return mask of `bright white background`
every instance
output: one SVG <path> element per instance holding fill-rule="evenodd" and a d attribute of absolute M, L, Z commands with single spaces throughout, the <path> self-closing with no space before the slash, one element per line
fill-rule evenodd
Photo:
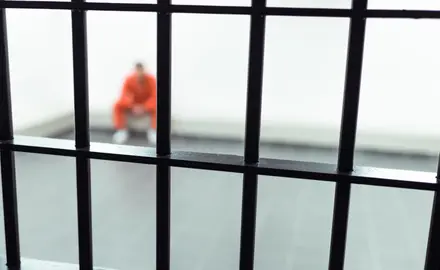
<path fill-rule="evenodd" d="M 377 149 L 399 149 L 403 147 L 420 152 L 440 151 L 440 126 L 438 122 L 440 55 L 440 22 L 433 20 L 394 20 L 368 19 L 367 28 L 359 121 L 358 146 Z M 338 140 L 345 70 L 349 20 L 343 19 L 268 17 L 267 22 L 264 80 L 262 140 L 337 146 Z M 245 107 L 250 17 L 243 16 L 175 14 L 173 18 L 172 54 L 172 113 L 175 132 L 195 135 L 244 138 Z M 66 11 L 7 10 L 14 125 L 17 131 L 73 111 L 73 92 L 70 13 Z M 89 85 L 91 117 L 110 117 L 112 104 L 117 97 L 124 77 L 129 73 L 135 61 L 144 61 L 152 73 L 156 73 L 156 15 L 152 13 L 108 12 L 88 12 Z M 434 0 L 412 1 L 390 0 L 386 1 L 370 0 L 369 8 L 404 8 L 431 9 L 440 8 L 440 3 Z M 349 0 L 321 0 L 305 1 L 268 0 L 268 6 L 287 6 L 349 8 Z M 174 0 L 175 4 L 202 4 L 249 5 L 251 0 Z"/>

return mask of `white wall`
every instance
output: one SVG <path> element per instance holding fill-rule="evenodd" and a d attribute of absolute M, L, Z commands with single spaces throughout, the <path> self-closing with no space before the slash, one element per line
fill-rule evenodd
<path fill-rule="evenodd" d="M 9 48 L 9 56 L 12 103 L 14 128 L 19 133 L 42 123 L 53 120 L 69 113 L 73 110 L 73 74 L 70 13 L 66 11 L 52 11 L 44 10 L 38 11 L 22 10 L 7 10 L 7 25 Z"/>
<path fill-rule="evenodd" d="M 269 17 L 267 21 L 262 128 L 262 139 L 329 145 L 337 145 L 343 92 L 349 21 L 344 19 Z M 438 125 L 436 105 L 440 97 L 438 72 L 440 63 L 440 24 L 434 20 L 375 20 L 368 20 L 361 96 L 358 145 L 371 148 L 405 148 L 425 151 L 429 149 L 440 150 L 440 125 Z M 244 126 L 250 16 L 174 14 L 173 18 L 172 111 L 176 132 L 209 134 L 241 138 L 244 134 Z M 43 115 L 73 106 L 70 17 L 68 12 L 8 10 L 12 80 L 15 118 L 25 115 L 32 104 Z M 105 115 L 109 121 L 111 107 L 119 92 L 124 77 L 130 70 L 134 61 L 145 61 L 153 74 L 156 68 L 156 14 L 150 13 L 88 12 L 89 75 L 91 117 Z M 269 6 L 288 6 L 349 8 L 349 0 L 323 0 L 305 1 L 268 0 Z M 432 0 L 417 1 L 371 0 L 369 7 L 374 8 L 437 8 L 439 4 Z M 249 5 L 250 0 L 210 0 L 204 4 Z M 44 106 L 35 101 L 35 94 L 53 97 L 45 100 Z M 177 0 L 173 3 L 202 4 L 193 0 Z M 47 26 L 47 30 L 29 29 L 38 23 Z M 35 54 L 36 46 L 46 48 Z M 42 32 L 41 37 L 35 37 L 37 31 Z M 25 17 L 19 12 L 29 12 Z"/>

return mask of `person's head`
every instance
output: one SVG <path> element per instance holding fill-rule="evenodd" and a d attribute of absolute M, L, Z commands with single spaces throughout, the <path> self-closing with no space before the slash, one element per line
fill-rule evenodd
<path fill-rule="evenodd" d="M 139 62 L 138 61 L 135 65 L 135 72 L 137 77 L 140 82 L 143 82 L 145 75 L 145 68 L 143 64 Z"/>
<path fill-rule="evenodd" d="M 138 75 L 143 75 L 145 73 L 145 69 L 143 64 L 139 62 L 138 61 L 135 65 L 135 70 Z"/>

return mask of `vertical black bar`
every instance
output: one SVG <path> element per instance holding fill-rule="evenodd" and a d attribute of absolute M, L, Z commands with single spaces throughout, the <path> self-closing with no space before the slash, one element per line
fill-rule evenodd
<path fill-rule="evenodd" d="M 425 263 L 425 270 L 436 270 L 440 269 L 440 262 L 439 258 L 440 250 L 440 198 L 439 191 L 436 191 L 434 197 L 433 201 L 433 205 L 431 219 L 430 229 L 427 248 Z"/>
<path fill-rule="evenodd" d="M 76 10 L 72 10 L 72 33 L 74 76 L 74 98 L 75 120 L 75 144 L 77 149 L 86 148 L 90 147 L 89 126 L 88 78 L 87 50 L 86 27 L 86 16 L 85 11 Z M 78 226 L 79 262 L 80 270 L 89 270 L 93 269 L 92 223 L 91 202 L 91 189 L 90 160 L 84 156 L 78 155 L 76 159 L 77 189 L 77 204 Z M 83 0 L 73 0 L 74 2 L 83 3 Z"/>
<path fill-rule="evenodd" d="M 15 160 L 14 153 L 9 150 L 2 150 L 0 153 L 0 158 L 2 185 L 4 219 L 5 233 L 7 266 L 11 269 L 19 269 L 20 265 L 20 250 L 17 207 L 16 180 L 15 173 Z M 0 86 L 0 141 L 8 141 L 13 139 L 12 109 L 11 102 L 10 82 L 9 77 L 9 69 L 7 35 L 6 18 L 5 9 L 0 9 Z"/>
<path fill-rule="evenodd" d="M 439 156 L 438 162 L 437 173 L 437 178 L 440 178 L 440 154 Z"/>
<path fill-rule="evenodd" d="M 9 74 L 9 60 L 8 49 L 6 17 L 6 13 L 5 9 L 0 9 L 0 48 L 0 87 L 0 141 L 9 140 L 13 139 L 12 109 L 11 104 L 10 79 Z"/>
<path fill-rule="evenodd" d="M 363 54 L 366 22 L 365 15 L 367 7 L 367 0 L 352 0 L 353 17 L 351 19 L 350 24 L 348 50 L 346 70 L 345 85 L 340 137 L 338 163 L 338 169 L 340 172 L 349 173 L 353 170 L 353 163 L 358 114 L 362 69 Z M 329 263 L 329 270 L 343 270 L 344 266 L 348 221 L 351 187 L 349 183 L 341 183 L 336 183 L 331 241 L 331 245 Z"/>
<path fill-rule="evenodd" d="M 252 270 L 254 267 L 255 239 L 256 224 L 257 204 L 258 180 L 258 175 L 253 172 L 245 172 L 243 178 L 242 206 L 241 225 L 240 253 L 240 270 Z"/>
<path fill-rule="evenodd" d="M 74 76 L 74 98 L 75 120 L 75 141 L 77 149 L 78 148 L 90 147 L 89 122 L 89 106 L 88 83 L 87 43 L 86 28 L 86 16 L 85 11 L 73 10 L 72 13 L 72 29 Z M 84 0 L 74 0 L 74 2 L 82 3 Z"/>
<path fill-rule="evenodd" d="M 157 96 L 158 116 L 157 127 L 157 151 L 158 155 L 166 155 L 170 154 L 171 148 L 170 132 L 171 120 L 171 15 L 169 11 L 170 7 L 170 0 L 157 0 L 161 11 L 157 15 L 157 86 L 158 91 Z"/>
<path fill-rule="evenodd" d="M 156 270 L 170 270 L 170 201 L 170 170 L 169 166 L 160 164 L 157 165 L 156 174 L 157 183 L 156 184 L 157 188 L 156 209 Z"/>
<path fill-rule="evenodd" d="M 355 144 L 357 125 L 361 80 L 363 55 L 365 34 L 366 20 L 364 16 L 367 8 L 367 0 L 352 0 L 353 16 L 351 19 L 350 24 L 348 50 L 346 69 L 344 97 L 340 134 L 338 164 L 338 170 L 342 172 L 351 172 L 353 168 L 353 163 Z"/>
<path fill-rule="evenodd" d="M 246 164 L 256 164 L 259 160 L 259 150 L 261 122 L 262 94 L 265 31 L 265 24 L 266 18 L 263 12 L 266 5 L 266 0 L 252 0 L 252 7 L 253 11 L 251 16 L 250 33 L 250 43 L 248 69 L 248 79 L 246 119 L 244 159 Z M 246 171 L 243 176 L 242 208 L 241 225 L 240 260 L 240 270 L 252 270 L 254 266 L 255 240 L 257 205 L 258 176 L 254 171 Z"/>
<path fill-rule="evenodd" d="M 78 237 L 79 259 L 80 270 L 91 270 L 93 266 L 93 256 L 92 233 L 91 193 L 91 187 L 90 180 L 91 176 L 90 169 L 90 160 L 83 156 L 79 155 L 76 159 L 77 187 L 77 204 L 78 226 Z"/>
<path fill-rule="evenodd" d="M 336 183 L 334 204 L 333 215 L 331 238 L 331 242 L 329 262 L 329 270 L 343 270 L 344 268 L 345 253 L 347 233 L 348 221 L 350 199 L 350 195 L 351 185 L 348 183 Z"/>
<path fill-rule="evenodd" d="M 440 262 L 439 258 L 440 250 L 440 195 L 438 187 L 434 194 L 432 210 L 430 228 L 428 241 L 427 248 L 425 263 L 425 270 L 440 270 Z M 440 177 L 440 157 L 439 162 L 437 170 L 437 185 L 439 185 Z"/>
<path fill-rule="evenodd" d="M 245 163 L 254 163 L 258 162 L 259 156 L 259 150 L 261 126 L 262 91 L 264 54 L 265 26 L 266 16 L 261 14 L 266 6 L 266 0 L 252 0 L 253 15 L 251 15 L 250 36 L 250 44 L 248 66 L 248 78 L 246 112 L 245 145 Z"/>
<path fill-rule="evenodd" d="M 2 186 L 3 204 L 6 248 L 6 256 L 8 269 L 19 269 L 20 263 L 20 253 L 19 232 L 18 223 L 17 202 L 16 187 L 15 164 L 15 160 L 14 153 L 9 150 L 3 150 L 0 152 L 1 166 Z"/>
<path fill-rule="evenodd" d="M 162 156 L 171 154 L 171 139 L 170 135 L 171 117 L 171 15 L 169 11 L 171 2 L 168 0 L 158 0 L 160 11 L 157 16 L 157 87 L 158 91 L 157 96 L 158 111 L 157 132 L 157 155 Z M 170 180 L 170 169 L 168 165 L 159 164 L 156 168 L 156 189 L 156 259 L 156 270 L 170 270 L 170 189 L 171 185 Z"/>

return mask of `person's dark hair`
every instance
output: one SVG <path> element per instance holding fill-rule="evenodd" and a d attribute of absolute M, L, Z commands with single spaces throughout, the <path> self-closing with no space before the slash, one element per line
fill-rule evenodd
<path fill-rule="evenodd" d="M 143 69 L 144 67 L 144 65 L 142 63 L 138 62 L 135 64 L 136 69 Z"/>

